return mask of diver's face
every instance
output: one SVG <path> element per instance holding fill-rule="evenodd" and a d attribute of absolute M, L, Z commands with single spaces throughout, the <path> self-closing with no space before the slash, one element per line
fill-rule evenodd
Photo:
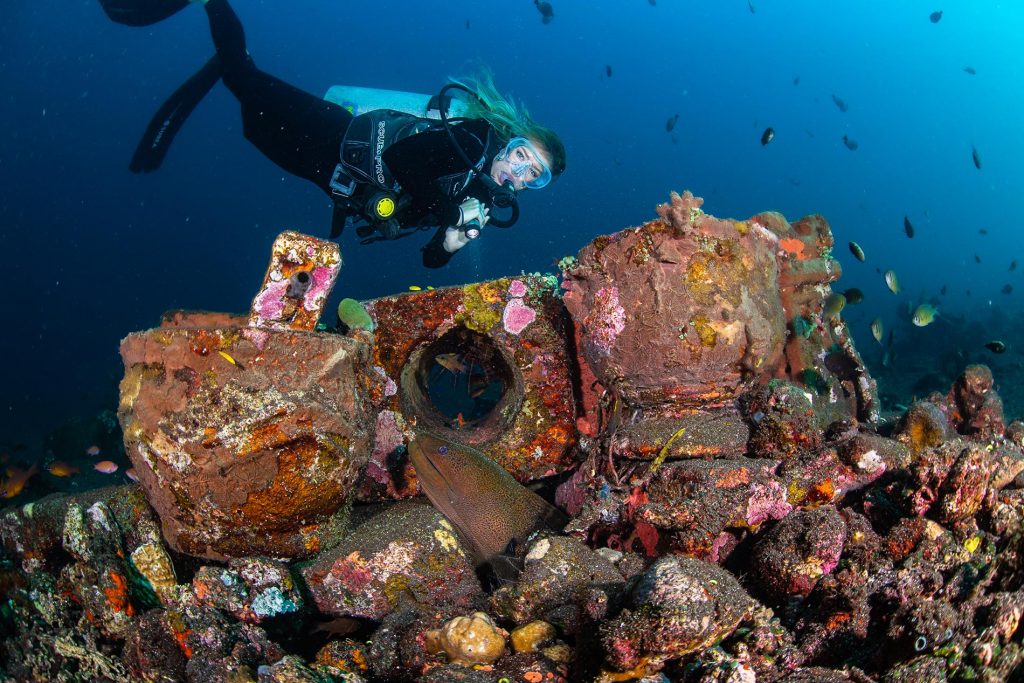
<path fill-rule="evenodd" d="M 552 160 L 550 155 L 537 141 L 529 140 L 527 144 L 516 144 L 514 139 L 493 161 L 490 172 L 491 178 L 500 186 L 510 181 L 517 192 L 526 189 L 538 189 L 547 184 L 551 176 L 549 169 Z"/>

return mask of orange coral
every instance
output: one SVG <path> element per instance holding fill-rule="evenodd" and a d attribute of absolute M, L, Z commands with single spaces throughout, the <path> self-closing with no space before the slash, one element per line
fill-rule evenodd
<path fill-rule="evenodd" d="M 129 599 L 127 581 L 120 573 L 110 570 L 108 575 L 114 585 L 103 590 L 112 608 L 116 612 L 124 612 L 129 616 L 134 615 L 134 609 Z"/>
<path fill-rule="evenodd" d="M 806 245 L 803 241 L 797 238 L 784 238 L 779 240 L 779 244 L 782 249 L 788 253 L 796 257 L 796 259 L 801 261 L 809 259 L 810 255 L 805 252 Z"/>

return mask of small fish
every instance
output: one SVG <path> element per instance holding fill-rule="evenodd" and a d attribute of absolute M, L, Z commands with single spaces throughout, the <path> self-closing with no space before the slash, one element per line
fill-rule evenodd
<path fill-rule="evenodd" d="M 945 296 L 947 292 L 947 285 L 944 284 L 941 288 L 939 293 L 943 296 Z"/>
<path fill-rule="evenodd" d="M 979 255 L 975 253 L 974 256 L 974 260 L 976 264 L 980 264 L 981 263 L 981 259 Z"/>
<path fill-rule="evenodd" d="M 851 252 L 858 261 L 863 262 L 865 261 L 865 254 L 862 248 L 856 242 L 850 241 L 848 246 Z"/>
<path fill-rule="evenodd" d="M 941 19 L 943 15 L 943 11 L 939 10 L 940 11 L 935 11 L 930 14 L 929 17 L 930 22 L 934 24 L 938 23 Z"/>
<path fill-rule="evenodd" d="M 652 6 L 656 6 L 656 0 L 648 0 L 649 5 Z"/>
<path fill-rule="evenodd" d="M 409 291 L 417 292 L 422 290 L 422 287 L 417 285 L 410 285 L 408 288 Z"/>
<path fill-rule="evenodd" d="M 977 73 L 976 69 L 970 66 L 963 67 L 963 71 L 970 75 L 976 75 Z"/>
<path fill-rule="evenodd" d="M 1001 341 L 997 340 L 993 340 L 984 344 L 985 348 L 996 354 L 1002 354 L 1006 349 L 1006 345 Z"/>
<path fill-rule="evenodd" d="M 793 84 L 794 86 L 798 86 L 800 82 L 800 78 L 798 74 L 797 76 L 795 76 L 793 80 Z"/>
<path fill-rule="evenodd" d="M 979 228 L 978 233 L 979 235 L 983 235 L 983 236 L 988 234 L 988 230 L 985 228 Z"/>
<path fill-rule="evenodd" d="M 1017 267 L 1017 260 L 1012 260 L 1009 266 L 1009 271 L 1014 271 Z"/>
<path fill-rule="evenodd" d="M 613 72 L 612 70 L 612 66 L 610 65 L 606 65 L 605 70 L 606 76 L 610 78 L 611 77 Z"/>
<path fill-rule="evenodd" d="M 21 493 L 30 478 L 38 472 L 38 464 L 33 464 L 28 470 L 22 470 L 13 467 L 8 469 L 8 478 L 0 487 L 0 497 L 6 499 L 10 499 Z"/>
<path fill-rule="evenodd" d="M 914 227 L 908 217 L 905 215 L 903 224 L 905 232 L 908 238 L 913 238 L 915 233 Z"/>
<path fill-rule="evenodd" d="M 467 372 L 468 368 L 460 354 L 454 353 L 443 353 L 435 356 L 434 362 L 443 368 L 455 374 L 461 374 Z"/>
<path fill-rule="evenodd" d="M 58 460 L 47 465 L 46 469 L 51 475 L 59 477 L 68 477 L 79 472 L 79 468 L 62 461 Z"/>
<path fill-rule="evenodd" d="M 471 24 L 470 20 L 466 18 L 465 25 L 466 30 L 470 30 Z"/>
<path fill-rule="evenodd" d="M 864 296 L 862 291 L 858 288 L 849 288 L 843 292 L 843 296 L 845 296 L 847 304 L 855 305 L 863 302 Z"/>
<path fill-rule="evenodd" d="M 972 160 L 975 167 L 979 170 L 982 168 L 982 164 L 980 158 L 979 152 L 974 145 L 971 146 L 972 152 Z"/>
<path fill-rule="evenodd" d="M 747 0 L 747 4 L 749 12 L 753 15 L 756 11 L 756 9 L 752 2 L 752 0 Z"/>
<path fill-rule="evenodd" d="M 849 150 L 854 151 L 858 149 L 859 143 L 846 135 L 844 135 L 842 139 L 843 143 Z"/>
<path fill-rule="evenodd" d="M 111 474 L 117 471 L 118 465 L 111 461 L 106 460 L 95 463 L 94 468 L 97 471 L 104 474 Z"/>
<path fill-rule="evenodd" d="M 96 445 L 91 445 L 85 450 L 86 454 L 92 457 L 98 456 L 101 452 L 100 446 Z"/>
<path fill-rule="evenodd" d="M 884 278 L 886 285 L 893 294 L 899 294 L 901 290 L 895 270 L 890 269 L 885 271 Z"/>
<path fill-rule="evenodd" d="M 679 114 L 677 113 L 667 119 L 665 128 L 666 132 L 671 132 L 674 128 L 679 118 Z"/>
<path fill-rule="evenodd" d="M 872 336 L 876 341 L 877 343 L 881 344 L 884 332 L 883 323 L 881 318 L 877 318 L 872 321 L 870 327 Z"/>
<path fill-rule="evenodd" d="M 929 304 L 921 304 L 915 310 L 912 317 L 912 321 L 915 326 L 922 327 L 926 326 L 934 321 L 937 311 L 934 307 Z"/>
<path fill-rule="evenodd" d="M 542 17 L 542 23 L 546 25 L 551 22 L 554 16 L 554 12 L 551 3 L 541 0 L 534 0 L 534 5 L 536 6 Z"/>
<path fill-rule="evenodd" d="M 1012 285 L 1010 284 L 1005 284 L 1000 290 L 1002 294 L 1007 295 L 1012 293 L 1013 289 Z"/>
<path fill-rule="evenodd" d="M 823 318 L 828 319 L 836 318 L 843 309 L 847 302 L 846 297 L 840 293 L 832 293 L 825 301 L 822 312 Z"/>
<path fill-rule="evenodd" d="M 221 357 L 231 364 L 241 369 L 244 369 L 242 365 L 228 353 L 219 350 L 218 353 Z"/>
<path fill-rule="evenodd" d="M 764 131 L 760 139 L 761 145 L 764 146 L 768 144 L 773 140 L 775 136 L 775 130 L 771 127 L 767 127 Z"/>
<path fill-rule="evenodd" d="M 124 473 L 128 479 L 134 482 L 138 482 L 139 480 L 136 470 L 134 467 L 126 469 Z"/>
<path fill-rule="evenodd" d="M 831 95 L 832 100 L 841 112 L 846 113 L 849 108 L 847 103 L 843 100 L 834 94 Z"/>

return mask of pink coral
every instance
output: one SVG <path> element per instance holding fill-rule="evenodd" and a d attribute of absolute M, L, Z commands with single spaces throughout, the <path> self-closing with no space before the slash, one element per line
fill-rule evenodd
<path fill-rule="evenodd" d="M 618 288 L 614 286 L 600 288 L 594 295 L 592 308 L 583 321 L 587 329 L 586 337 L 597 349 L 605 353 L 609 352 L 619 334 L 625 329 L 625 311 L 619 303 Z"/>
<path fill-rule="evenodd" d="M 284 297 L 289 284 L 287 280 L 282 280 L 269 283 L 257 296 L 253 305 L 253 309 L 259 316 L 263 320 L 274 320 L 280 317 L 284 308 Z"/>
<path fill-rule="evenodd" d="M 304 298 L 304 307 L 308 310 L 315 310 L 319 308 L 321 300 L 329 294 L 333 286 L 334 281 L 337 275 L 340 270 L 340 266 L 321 266 L 313 269 L 311 276 L 312 282 Z"/>
<path fill-rule="evenodd" d="M 751 484 L 751 495 L 748 501 L 745 521 L 750 527 L 755 527 L 770 519 L 778 520 L 786 516 L 793 510 L 793 506 L 786 500 L 785 490 L 776 482 L 770 482 L 767 486 L 758 484 Z"/>
<path fill-rule="evenodd" d="M 527 292 L 527 286 L 520 280 L 516 279 L 511 282 L 508 289 L 508 292 L 511 297 L 522 298 Z"/>
<path fill-rule="evenodd" d="M 505 331 L 511 334 L 516 335 L 520 334 L 524 329 L 536 319 L 536 312 L 531 308 L 523 303 L 522 298 L 512 298 L 505 307 L 503 314 L 503 323 Z"/>

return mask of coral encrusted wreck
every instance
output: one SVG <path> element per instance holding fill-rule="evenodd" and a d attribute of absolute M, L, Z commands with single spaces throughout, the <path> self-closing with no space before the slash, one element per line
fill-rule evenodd
<path fill-rule="evenodd" d="M 709 217 L 687 192 L 658 208 L 658 219 L 592 240 L 554 276 L 525 275 L 362 302 L 370 323 L 330 330 L 318 322 L 341 262 L 336 245 L 292 232 L 278 237 L 265 281 L 247 316 L 184 312 L 166 315 L 160 327 L 126 337 L 119 419 L 140 483 L 38 500 L 0 512 L 1 679 L 14 681 L 433 682 L 683 681 L 698 683 L 1024 680 L 1024 423 L 1006 418 L 989 368 L 970 365 L 948 391 L 916 401 L 895 420 L 881 421 L 876 389 L 841 317 L 825 311 L 832 284 L 841 276 L 828 224 L 818 215 L 790 223 L 774 212 L 739 221 Z M 463 528 L 424 501 L 406 446 L 428 432 L 438 438 L 424 468 L 462 443 L 462 457 L 489 458 L 506 470 L 501 496 L 542 495 L 568 515 L 566 526 L 517 537 L 483 566 Z M 422 479 L 461 513 L 486 510 L 473 529 L 520 527 L 501 517 L 522 506 L 483 506 L 480 479 L 451 474 L 453 458 Z"/>

